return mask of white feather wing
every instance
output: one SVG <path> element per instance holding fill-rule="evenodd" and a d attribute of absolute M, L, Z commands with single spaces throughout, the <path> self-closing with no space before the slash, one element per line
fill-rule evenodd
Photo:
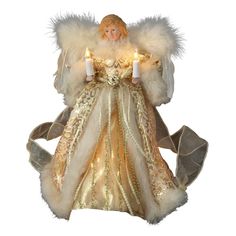
<path fill-rule="evenodd" d="M 171 26 L 167 18 L 157 17 L 148 17 L 141 20 L 135 24 L 130 25 L 128 28 L 129 33 L 130 41 L 138 47 L 147 51 L 155 55 L 160 57 L 170 55 L 174 55 L 178 56 L 181 52 L 183 48 L 181 43 L 182 39 L 180 35 L 178 34 L 177 29 Z"/>
<path fill-rule="evenodd" d="M 69 15 L 62 17 L 58 17 L 52 20 L 53 24 L 53 30 L 55 34 L 58 47 L 62 49 L 62 50 L 75 49 L 79 50 L 84 52 L 85 48 L 88 47 L 93 47 L 95 46 L 98 33 L 98 24 L 92 16 L 88 15 Z"/>
<path fill-rule="evenodd" d="M 65 104 L 71 106 L 75 103 L 76 98 L 85 85 L 84 81 L 86 77 L 84 65 L 84 54 L 87 47 L 92 49 L 96 46 L 98 37 L 98 25 L 95 21 L 94 18 L 89 15 L 84 15 L 80 16 L 74 15 L 68 15 L 64 17 L 58 17 L 52 20 L 53 22 L 53 30 L 55 34 L 56 40 L 58 46 L 61 50 L 61 54 L 58 61 L 58 71 L 57 69 L 54 85 L 58 92 L 64 94 Z"/>
<path fill-rule="evenodd" d="M 133 24 L 128 27 L 129 35 L 131 43 L 135 45 L 139 50 L 143 50 L 151 54 L 155 57 L 160 59 L 162 63 L 163 68 L 162 77 L 165 82 L 166 82 L 167 86 L 167 96 L 171 99 L 174 91 L 174 80 L 173 76 L 174 72 L 174 66 L 171 59 L 171 56 L 178 56 L 182 53 L 183 49 L 182 44 L 182 37 L 178 34 L 177 29 L 171 26 L 167 18 L 157 17 L 148 17 L 143 19 L 135 24 Z"/>

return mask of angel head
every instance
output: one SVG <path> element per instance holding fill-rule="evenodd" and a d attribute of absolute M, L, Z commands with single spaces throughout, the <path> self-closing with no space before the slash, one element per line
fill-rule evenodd
<path fill-rule="evenodd" d="M 126 26 L 126 24 L 119 16 L 112 14 L 105 16 L 102 20 L 99 26 L 99 32 L 103 40 L 116 41 L 126 38 L 128 34 Z"/>

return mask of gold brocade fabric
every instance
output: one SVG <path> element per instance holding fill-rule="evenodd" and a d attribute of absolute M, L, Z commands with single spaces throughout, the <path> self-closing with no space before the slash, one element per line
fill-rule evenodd
<path fill-rule="evenodd" d="M 53 162 L 52 177 L 55 183 L 58 190 L 61 190 L 64 176 L 68 167 L 76 145 L 79 138 L 82 134 L 84 128 L 89 115 L 96 101 L 96 92 L 100 86 L 93 82 L 89 84 L 83 91 L 81 95 L 77 100 L 77 102 L 72 112 L 72 115 L 68 121 L 64 130 L 61 138 L 57 147 L 54 157 L 52 161 Z"/>
<path fill-rule="evenodd" d="M 155 121 L 153 110 L 150 104 L 146 102 L 144 96 L 142 92 L 141 85 L 137 89 L 131 90 L 131 94 L 133 98 L 136 105 L 137 112 L 138 118 L 138 124 L 141 136 L 142 136 L 143 150 L 145 153 L 145 157 L 150 177 L 150 182 L 152 189 L 153 194 L 157 202 L 162 199 L 168 189 L 172 189 L 176 188 L 174 182 L 174 178 L 173 174 L 169 168 L 167 164 L 161 156 L 158 146 L 155 134 L 156 130 L 156 126 Z"/>
<path fill-rule="evenodd" d="M 111 117 L 111 123 L 106 125 L 101 134 L 92 158 L 87 170 L 77 190 L 75 198 L 74 208 L 95 208 L 107 210 L 111 210 L 126 211 L 133 215 L 138 215 L 143 216 L 143 210 L 140 201 L 139 185 L 138 184 L 133 166 L 127 152 L 127 147 L 121 126 L 117 109 L 116 107 Z"/>

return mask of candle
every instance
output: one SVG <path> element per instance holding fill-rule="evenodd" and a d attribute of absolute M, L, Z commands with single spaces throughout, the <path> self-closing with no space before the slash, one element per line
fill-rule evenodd
<path fill-rule="evenodd" d="M 139 78 L 140 77 L 139 68 L 139 59 L 137 49 L 136 49 L 134 54 L 133 67 L 133 78 Z"/>
<path fill-rule="evenodd" d="M 93 76 L 94 74 L 93 61 L 90 55 L 90 53 L 87 47 L 86 49 L 85 56 L 85 60 L 86 72 L 87 76 Z"/>

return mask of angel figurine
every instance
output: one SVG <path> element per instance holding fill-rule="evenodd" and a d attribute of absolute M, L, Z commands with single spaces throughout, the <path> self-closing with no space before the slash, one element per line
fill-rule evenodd
<path fill-rule="evenodd" d="M 207 142 L 186 126 L 171 136 L 155 107 L 171 100 L 174 88 L 172 56 L 178 56 L 182 50 L 181 39 L 175 28 L 171 27 L 166 18 L 156 17 L 146 18 L 135 24 L 129 26 L 117 15 L 112 14 L 104 17 L 99 25 L 93 17 L 85 15 L 81 16 L 71 15 L 55 19 L 53 23 L 58 46 L 61 50 L 54 85 L 58 92 L 62 93 L 67 107 L 54 122 L 48 122 L 40 125 L 32 131 L 27 146 L 30 153 L 30 161 L 40 174 L 42 196 L 54 214 L 59 218 L 69 219 L 72 209 L 88 208 L 126 212 L 132 215 L 141 217 L 151 223 L 156 223 L 187 201 L 186 189 L 194 180 L 201 170 L 207 149 Z M 177 154 L 177 166 L 174 175 L 160 154 L 159 147 L 170 149 Z M 43 138 L 49 140 L 61 136 L 53 156 L 37 144 L 36 139 Z"/>

